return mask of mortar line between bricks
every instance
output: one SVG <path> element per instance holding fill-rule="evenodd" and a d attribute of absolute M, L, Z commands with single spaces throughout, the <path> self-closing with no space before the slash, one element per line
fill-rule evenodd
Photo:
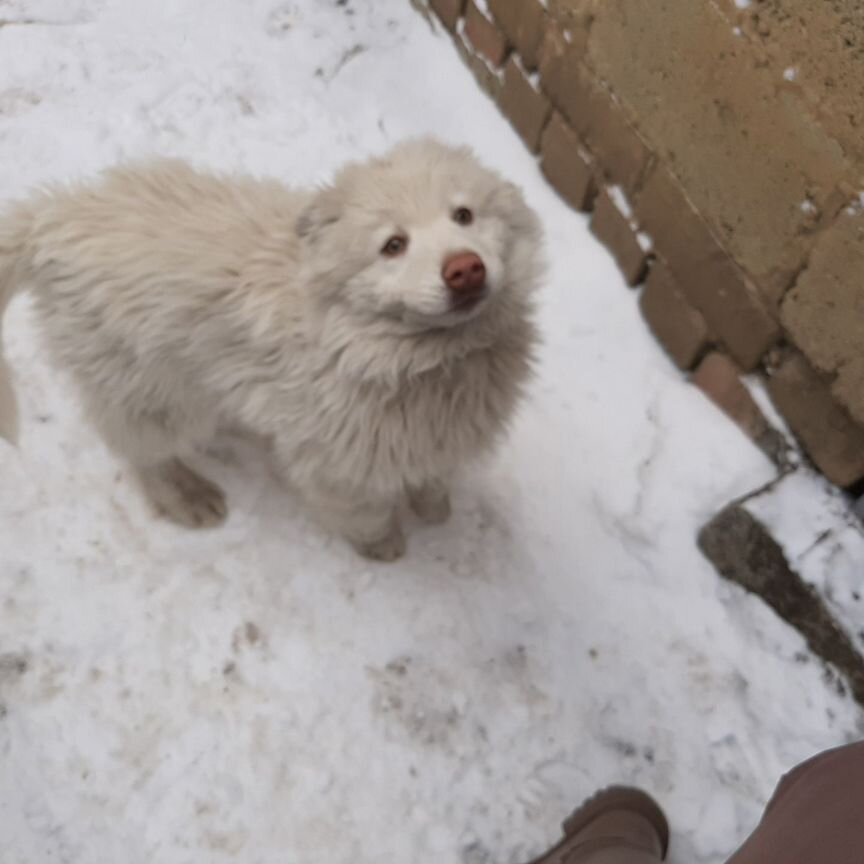
<path fill-rule="evenodd" d="M 697 351 L 691 368 L 687 370 L 682 370 L 686 376 L 689 383 L 693 383 L 692 378 L 694 373 L 705 359 L 712 353 L 722 349 L 722 347 L 715 339 L 710 339 Z"/>
<path fill-rule="evenodd" d="M 815 234 L 813 241 L 806 250 L 803 260 L 790 277 L 789 281 L 778 298 L 776 306 L 779 320 L 779 313 L 786 298 L 797 286 L 800 280 L 809 270 L 814 249 L 818 242 L 820 235 L 826 230 L 833 226 L 836 221 L 836 215 L 832 220 L 830 225 L 818 230 Z M 780 320 L 781 328 L 786 335 L 786 329 Z"/>
<path fill-rule="evenodd" d="M 788 294 L 797 287 L 798 283 L 810 268 L 812 256 L 822 237 L 833 229 L 849 206 L 859 199 L 854 195 L 851 201 L 842 201 L 836 205 L 832 211 L 826 214 L 826 218 L 813 233 L 811 242 L 808 247 L 803 261 L 791 277 L 787 286 L 783 291 L 778 302 L 778 308 L 781 307 Z"/>
<path fill-rule="evenodd" d="M 586 62 L 584 57 L 579 57 L 576 62 L 576 67 L 594 84 L 605 92 L 610 102 L 618 107 L 628 128 L 645 146 L 648 158 L 635 179 L 631 194 L 635 200 L 658 163 L 658 156 L 648 145 L 638 128 L 631 120 L 627 109 L 604 78 L 591 66 Z M 571 124 L 566 112 L 544 85 L 544 80 L 541 74 L 539 81 L 541 90 L 551 106 L 551 110 L 544 126 L 544 130 L 551 120 L 552 114 L 559 113 L 570 126 Z M 576 133 L 582 147 L 594 166 L 602 164 L 599 153 L 580 135 Z M 598 178 L 598 186 L 609 185 L 600 174 Z M 589 25 L 589 38 L 594 19 L 591 17 Z M 688 204 L 694 206 L 687 198 Z"/>
<path fill-rule="evenodd" d="M 542 143 L 543 136 L 550 124 L 556 110 L 547 96 L 547 103 L 548 105 L 545 117 L 541 126 L 539 135 L 539 139 Z M 538 149 L 538 153 L 534 154 L 537 161 L 539 162 L 542 158 L 542 149 Z"/>

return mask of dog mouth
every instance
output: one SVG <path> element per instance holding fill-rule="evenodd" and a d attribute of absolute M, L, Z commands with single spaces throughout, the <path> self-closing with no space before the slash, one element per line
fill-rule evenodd
<path fill-rule="evenodd" d="M 489 289 L 485 286 L 479 290 L 462 294 L 457 294 L 452 297 L 451 304 L 451 311 L 462 314 L 466 314 L 475 310 L 488 299 L 489 293 Z"/>
<path fill-rule="evenodd" d="M 449 301 L 444 309 L 436 311 L 423 311 L 404 304 L 396 304 L 381 312 L 384 317 L 420 330 L 433 329 L 431 330 L 446 329 L 472 321 L 490 299 L 493 293 L 487 284 L 482 289 L 458 294 L 450 293 Z"/>

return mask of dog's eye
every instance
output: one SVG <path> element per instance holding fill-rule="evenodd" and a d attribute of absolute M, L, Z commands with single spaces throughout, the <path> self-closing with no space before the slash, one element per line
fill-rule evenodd
<path fill-rule="evenodd" d="M 388 257 L 396 257 L 402 254 L 406 251 L 408 244 L 408 239 L 400 235 L 395 235 L 390 237 L 381 249 L 381 253 Z"/>
<path fill-rule="evenodd" d="M 458 225 L 467 226 L 472 224 L 474 220 L 474 215 L 472 211 L 465 207 L 459 207 L 453 213 L 453 219 Z"/>

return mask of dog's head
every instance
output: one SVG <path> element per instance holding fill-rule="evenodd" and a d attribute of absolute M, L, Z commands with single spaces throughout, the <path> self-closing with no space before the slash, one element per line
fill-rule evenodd
<path fill-rule="evenodd" d="M 401 321 L 412 327 L 435 328 L 456 326 L 480 316 L 502 298 L 532 292 L 540 275 L 541 233 L 538 220 L 516 187 L 482 166 L 470 151 L 425 139 L 402 143 L 383 158 L 345 167 L 328 187 L 318 193 L 298 220 L 296 229 L 305 246 L 304 258 L 313 287 L 329 300 L 345 304 L 358 314 Z"/>

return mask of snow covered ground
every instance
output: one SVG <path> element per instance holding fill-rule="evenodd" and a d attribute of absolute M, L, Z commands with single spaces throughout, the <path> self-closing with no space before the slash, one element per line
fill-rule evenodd
<path fill-rule="evenodd" d="M 345 159 L 379 151 L 407 134 L 430 133 L 472 145 L 522 186 L 546 223 L 551 271 L 541 310 L 546 346 L 533 396 L 499 456 L 465 477 L 455 496 L 455 519 L 443 529 L 413 527 L 408 558 L 396 566 L 372 566 L 321 532 L 273 482 L 260 456 L 245 446 L 224 451 L 210 469 L 228 491 L 233 512 L 224 530 L 195 535 L 153 520 L 101 443 L 81 421 L 68 382 L 45 364 L 23 298 L 12 306 L 5 327 L 23 405 L 22 448 L 0 447 L 0 858 L 4 864 L 221 864 L 368 864 L 390 861 L 515 864 L 557 836 L 558 819 L 596 787 L 616 780 L 642 784 L 668 806 L 677 839 L 672 862 L 718 863 L 753 826 L 779 774 L 813 752 L 863 734 L 861 713 L 824 682 L 818 663 L 797 663 L 804 642 L 757 601 L 719 580 L 694 547 L 695 530 L 723 503 L 772 477 L 769 464 L 700 394 L 685 386 L 647 334 L 634 301 L 605 252 L 543 182 L 534 161 L 461 65 L 452 46 L 402 0 L 149 0 L 0 0 L 0 195 L 12 198 L 40 181 L 85 175 L 116 159 L 152 153 L 181 155 L 223 169 L 247 169 L 303 183 L 321 179 Z"/>

